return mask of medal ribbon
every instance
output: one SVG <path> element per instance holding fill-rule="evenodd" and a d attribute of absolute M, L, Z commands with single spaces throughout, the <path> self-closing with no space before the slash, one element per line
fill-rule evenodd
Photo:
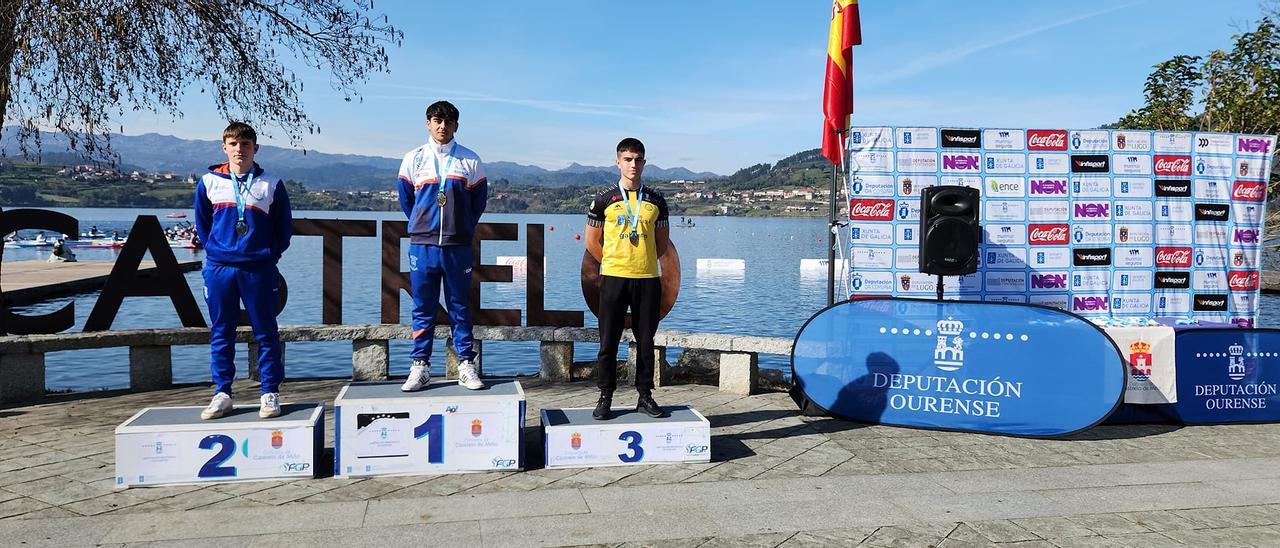
<path fill-rule="evenodd" d="M 443 174 L 440 170 L 440 164 L 439 159 L 433 151 L 433 168 L 437 176 L 437 180 L 440 186 L 438 192 L 447 197 L 447 189 L 446 178 L 451 168 L 454 158 L 453 154 L 457 145 L 455 139 L 446 154 L 447 160 L 444 167 Z M 439 203 L 439 197 L 436 202 Z"/>
<path fill-rule="evenodd" d="M 236 203 L 238 218 L 238 224 L 245 224 L 246 197 L 253 182 L 253 166 L 248 172 L 243 183 L 239 179 L 239 177 L 228 163 L 228 171 L 235 186 Z"/>
<path fill-rule="evenodd" d="M 638 234 L 639 227 L 638 220 L 641 204 L 643 201 L 643 183 L 641 183 L 637 191 L 637 201 L 636 210 L 633 216 L 627 192 L 620 180 L 618 186 L 622 195 L 622 200 L 626 209 L 625 218 L 632 228 L 629 235 L 634 236 Z"/>

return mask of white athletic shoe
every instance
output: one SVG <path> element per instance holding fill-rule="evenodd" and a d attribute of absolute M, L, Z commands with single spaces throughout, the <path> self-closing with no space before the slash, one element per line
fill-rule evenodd
<path fill-rule="evenodd" d="M 269 418 L 279 416 L 281 412 L 281 407 L 279 399 L 279 393 L 266 393 L 261 396 L 259 414 L 260 418 Z"/>
<path fill-rule="evenodd" d="M 430 383 L 429 366 L 419 360 L 415 360 L 413 365 L 411 366 L 409 376 L 400 389 L 405 392 L 412 392 L 424 389 Z M 422 365 L 417 364 L 422 363 Z"/>
<path fill-rule="evenodd" d="M 232 409 L 232 399 L 230 395 L 222 392 L 217 392 L 213 397 L 208 407 L 201 411 L 201 419 L 208 420 L 219 418 L 223 416 Z"/>
<path fill-rule="evenodd" d="M 480 390 L 484 385 L 470 360 L 464 360 L 459 364 L 458 371 L 458 384 L 470 390 Z"/>

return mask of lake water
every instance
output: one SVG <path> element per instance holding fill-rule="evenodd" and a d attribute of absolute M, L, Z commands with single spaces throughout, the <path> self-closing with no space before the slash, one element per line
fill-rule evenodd
<path fill-rule="evenodd" d="M 659 327 L 684 331 L 729 333 L 791 338 L 809 316 L 826 305 L 825 271 L 801 276 L 800 263 L 802 258 L 825 258 L 826 219 L 698 217 L 694 228 L 672 227 L 672 239 L 681 256 L 682 286 L 678 302 Z M 524 225 L 545 224 L 546 283 L 545 307 L 549 310 L 584 310 L 587 327 L 596 327 L 595 317 L 587 309 L 581 293 L 579 275 L 583 246 L 574 234 L 582 234 L 585 215 L 485 214 L 484 222 L 520 224 L 520 241 L 486 241 L 482 248 L 483 263 L 494 264 L 497 257 L 525 255 Z M 321 324 L 322 238 L 295 236 L 279 266 L 289 283 L 289 302 L 279 318 L 281 324 Z M 128 349 L 119 348 L 50 353 L 46 356 L 48 389 L 84 390 L 128 386 Z M 380 238 L 348 238 L 344 240 L 343 323 L 379 323 L 380 319 Z M 286 354 L 287 377 L 348 376 L 351 369 L 350 342 L 288 343 Z M 127 297 L 113 324 L 114 329 L 175 327 L 181 325 L 167 297 Z M 531 374 L 537 371 L 538 343 L 492 342 L 483 347 L 485 375 Z M 138 214 L 157 215 L 166 227 L 178 222 L 163 218 L 170 210 L 57 208 L 79 220 L 82 232 L 95 225 L 104 231 L 129 229 Z M 174 381 L 195 382 L 208 379 L 208 349 L 204 346 L 173 346 Z M 516 275 L 514 283 L 482 283 L 482 302 L 485 308 L 524 308 L 525 288 L 523 276 Z M 89 293 L 16 310 L 21 313 L 46 313 L 74 301 L 76 324 L 70 332 L 81 331 L 98 294 Z M 295 218 L 404 220 L 400 213 L 297 211 Z M 698 258 L 745 260 L 745 271 L 697 271 Z M 392 374 L 407 374 L 409 341 L 391 341 Z M 46 259 L 48 249 L 5 249 L 4 261 Z M 113 260 L 119 250 L 76 248 L 77 257 L 82 261 Z M 203 279 L 198 271 L 185 276 L 203 311 Z M 761 355 L 761 367 L 785 369 L 789 364 L 787 356 Z M 592 360 L 599 346 L 580 342 L 575 348 L 575 360 Z M 175 248 L 178 260 L 203 259 L 203 252 Z M 240 377 L 245 377 L 246 345 L 241 344 L 236 355 Z M 401 319 L 408 322 L 411 299 L 401 296 Z M 443 366 L 442 342 L 438 340 L 432 366 Z M 669 349 L 667 358 L 674 364 L 680 349 Z M 407 258 L 402 256 L 402 268 L 407 269 Z"/>
<path fill-rule="evenodd" d="M 727 333 L 792 338 L 806 319 L 826 305 L 826 270 L 801 275 L 800 259 L 825 257 L 826 219 L 698 217 L 694 228 L 672 227 L 672 239 L 681 256 L 682 286 L 678 302 L 659 327 L 686 331 Z M 482 248 L 483 263 L 496 264 L 496 257 L 525 255 L 524 226 L 533 223 L 545 225 L 546 287 L 545 305 L 548 310 L 587 310 L 578 281 L 583 245 L 573 237 L 583 231 L 584 215 L 485 214 L 484 221 L 520 224 L 520 241 L 486 241 Z M 48 389 L 77 391 L 128 386 L 128 348 L 55 352 L 46 356 Z M 380 238 L 345 238 L 344 243 L 343 321 L 352 324 L 380 322 Z M 281 324 L 321 324 L 321 237 L 296 237 L 279 265 L 289 284 L 289 303 L 279 318 Z M 349 376 L 351 368 L 349 341 L 288 343 L 286 355 L 287 377 Z M 127 297 L 113 324 L 113 329 L 174 327 L 181 325 L 167 297 Z M 538 343 L 492 342 L 483 347 L 485 375 L 533 374 L 538 370 Z M 78 218 L 82 232 L 95 225 L 104 230 L 129 228 L 138 214 L 157 215 L 166 227 L 177 222 L 163 218 L 170 210 L 66 208 L 57 210 Z M 196 382 L 209 379 L 207 346 L 173 346 L 174 381 Z M 514 283 L 482 283 L 482 302 L 485 308 L 524 308 L 525 288 L 523 276 L 516 275 Z M 74 301 L 76 325 L 70 332 L 81 331 L 98 294 L 88 293 L 17 310 L 32 313 L 48 312 Z M 400 213 L 373 213 L 298 211 L 296 218 L 402 220 Z M 409 341 L 391 341 L 392 375 L 407 375 Z M 744 259 L 745 271 L 699 270 L 695 267 L 698 259 Z M 1280 316 L 1280 297 L 1262 296 L 1260 326 L 1275 327 Z M 5 249 L 4 261 L 46 259 L 49 250 Z M 114 260 L 118 249 L 76 249 L 80 260 Z M 198 271 L 185 276 L 203 312 L 203 279 Z M 761 367 L 787 370 L 790 365 L 787 356 L 761 355 Z M 575 346 L 575 360 L 593 360 L 599 345 L 580 343 Z M 203 259 L 203 252 L 175 248 L 178 260 Z M 246 376 L 246 345 L 240 344 L 237 353 L 240 377 Z M 411 300 L 402 293 L 401 320 L 408 323 Z M 443 341 L 438 341 L 433 365 L 438 372 L 443 363 Z M 584 316 L 587 327 L 596 327 L 595 317 L 588 310 Z M 680 349 L 668 349 L 668 359 L 674 364 Z M 406 243 L 402 248 L 402 268 L 407 268 Z"/>

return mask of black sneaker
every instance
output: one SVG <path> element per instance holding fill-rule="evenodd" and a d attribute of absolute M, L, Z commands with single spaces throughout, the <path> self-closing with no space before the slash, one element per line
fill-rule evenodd
<path fill-rule="evenodd" d="M 636 410 L 655 418 L 662 418 L 667 416 L 667 413 L 656 403 L 651 394 L 643 393 L 639 395 L 636 406 Z"/>
<path fill-rule="evenodd" d="M 593 411 L 592 415 L 595 420 L 608 420 L 611 416 L 612 392 L 608 392 L 602 391 L 596 406 Z"/>

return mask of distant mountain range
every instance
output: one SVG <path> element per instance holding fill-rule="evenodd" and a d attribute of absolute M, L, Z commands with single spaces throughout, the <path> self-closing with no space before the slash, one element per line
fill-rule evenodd
<path fill-rule="evenodd" d="M 299 181 L 311 189 L 352 190 L 383 190 L 392 188 L 401 159 L 349 154 L 333 154 L 262 145 L 256 160 L 286 178 Z M 185 174 L 201 173 L 224 156 L 219 141 L 191 140 L 151 133 L 137 136 L 112 134 L 111 149 L 118 155 L 120 168 L 125 171 L 166 172 Z M 619 175 L 615 166 L 585 166 L 575 163 L 560 170 L 548 170 L 540 167 L 500 161 L 484 164 L 491 180 L 504 179 L 514 184 L 548 186 L 601 185 L 615 183 Z M 42 134 L 40 161 L 55 164 L 70 164 L 84 161 L 82 157 L 70 150 L 67 139 L 62 134 L 46 132 Z M 646 167 L 645 176 L 656 180 L 704 180 L 723 177 L 712 172 L 694 172 L 684 167 L 662 168 L 651 165 Z M 0 152 L 10 158 L 22 157 L 16 138 L 17 127 L 9 126 L 0 131 Z"/>

